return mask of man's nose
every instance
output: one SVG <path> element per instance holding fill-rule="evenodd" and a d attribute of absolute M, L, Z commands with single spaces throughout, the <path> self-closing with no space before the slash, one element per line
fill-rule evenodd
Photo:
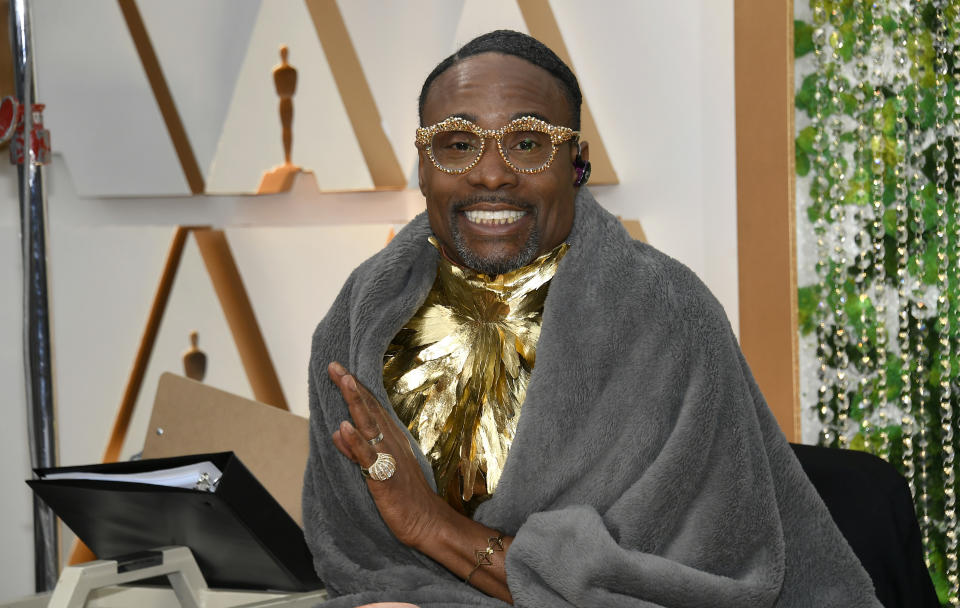
<path fill-rule="evenodd" d="M 518 176 L 512 168 L 508 166 L 500 154 L 496 141 L 488 139 L 484 151 L 476 166 L 465 176 L 471 185 L 491 190 L 495 190 L 516 185 Z"/>

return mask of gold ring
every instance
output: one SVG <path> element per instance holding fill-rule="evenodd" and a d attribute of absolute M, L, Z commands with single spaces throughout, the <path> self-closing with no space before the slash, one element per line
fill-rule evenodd
<path fill-rule="evenodd" d="M 393 456 L 387 453 L 380 452 L 377 456 L 375 462 L 367 468 L 361 467 L 361 472 L 364 476 L 377 481 L 384 481 L 390 479 L 396 471 L 396 462 Z"/>

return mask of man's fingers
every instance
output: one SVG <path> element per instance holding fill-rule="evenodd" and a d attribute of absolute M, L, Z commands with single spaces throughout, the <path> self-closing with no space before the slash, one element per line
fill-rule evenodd
<path fill-rule="evenodd" d="M 339 428 L 338 430 L 334 432 L 332 439 L 335 446 L 341 453 L 354 463 L 358 462 L 349 445 L 344 441 L 343 434 Z"/>
<path fill-rule="evenodd" d="M 375 411 L 368 403 L 371 399 L 376 405 L 376 400 L 366 390 L 343 366 L 336 362 L 331 362 L 328 366 L 328 373 L 332 381 L 336 384 L 348 406 L 354 425 L 365 439 L 372 439 L 378 436 L 381 431 L 379 427 Z"/>
<path fill-rule="evenodd" d="M 328 364 L 328 374 L 333 381 L 337 384 L 339 378 L 347 373 L 347 371 L 338 361 L 333 361 Z"/>
<path fill-rule="evenodd" d="M 356 393 L 363 404 L 367 406 L 371 413 L 376 414 L 379 410 L 379 404 L 375 397 L 352 375 L 339 362 L 333 361 L 328 366 L 328 373 L 332 381 L 340 387 L 342 392 L 345 388 Z"/>
<path fill-rule="evenodd" d="M 380 433 L 392 437 L 402 444 L 406 443 L 406 438 L 399 432 L 399 428 L 388 415 L 380 403 L 366 387 L 359 383 L 351 376 L 361 402 L 366 409 L 366 416 L 361 418 L 369 421 L 372 434 L 368 439 L 372 439 Z M 354 420 L 358 422 L 357 427 L 366 435 L 365 431 L 366 427 L 359 424 L 359 418 L 355 415 Z"/>
<path fill-rule="evenodd" d="M 355 383 L 358 393 L 371 416 L 378 418 L 382 409 L 378 401 L 369 391 L 366 387 L 359 383 Z"/>
<path fill-rule="evenodd" d="M 348 404 L 351 416 L 355 427 L 366 440 L 375 438 L 381 431 L 376 416 L 367 402 L 369 398 L 367 391 L 356 380 L 354 376 L 348 374 L 342 377 L 342 391 Z"/>
<path fill-rule="evenodd" d="M 340 437 L 346 446 L 355 457 L 352 460 L 364 468 L 368 468 L 377 460 L 377 451 L 367 441 L 354 426 L 347 421 L 343 421 L 340 426 Z"/>
<path fill-rule="evenodd" d="M 409 443 L 393 420 L 389 418 L 377 399 L 345 368 L 337 362 L 331 362 L 328 366 L 328 373 L 332 381 L 336 384 L 348 406 L 353 424 L 346 422 L 340 424 L 338 449 L 354 462 L 363 466 L 369 466 L 377 458 L 377 451 L 369 441 L 381 437 L 404 447 L 399 448 L 413 453 Z"/>

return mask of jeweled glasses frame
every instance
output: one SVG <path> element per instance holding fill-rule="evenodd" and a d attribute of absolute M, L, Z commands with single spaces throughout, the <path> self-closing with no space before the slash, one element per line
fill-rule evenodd
<path fill-rule="evenodd" d="M 482 128 L 467 119 L 454 116 L 430 126 L 418 128 L 416 132 L 416 144 L 424 149 L 433 164 L 438 170 L 450 174 L 463 174 L 468 172 L 478 164 L 484 153 L 487 139 L 492 138 L 496 140 L 499 153 L 504 162 L 514 171 L 525 174 L 534 174 L 546 170 L 553 162 L 559 145 L 569 140 L 579 138 L 580 132 L 566 127 L 554 125 L 532 116 L 525 116 L 514 119 L 499 129 L 491 130 Z M 518 167 L 512 163 L 502 147 L 502 137 L 507 134 L 519 131 L 536 131 L 550 136 L 552 148 L 549 158 L 538 168 L 527 169 Z M 480 137 L 480 149 L 473 161 L 462 169 L 453 169 L 443 166 L 434 156 L 431 143 L 435 134 L 450 131 L 468 131 Z"/>

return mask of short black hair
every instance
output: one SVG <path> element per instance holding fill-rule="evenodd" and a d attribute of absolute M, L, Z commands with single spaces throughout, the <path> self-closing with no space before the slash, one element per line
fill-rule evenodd
<path fill-rule="evenodd" d="M 434 80 L 453 66 L 470 57 L 484 53 L 497 53 L 515 56 L 547 71 L 559 81 L 562 91 L 570 106 L 572 117 L 571 129 L 579 130 L 582 96 L 577 79 L 570 68 L 547 46 L 527 34 L 510 30 L 496 30 L 477 37 L 465 44 L 461 48 L 438 64 L 428 76 L 423 85 L 419 99 L 419 119 L 422 127 L 424 106 L 427 94 Z"/>

